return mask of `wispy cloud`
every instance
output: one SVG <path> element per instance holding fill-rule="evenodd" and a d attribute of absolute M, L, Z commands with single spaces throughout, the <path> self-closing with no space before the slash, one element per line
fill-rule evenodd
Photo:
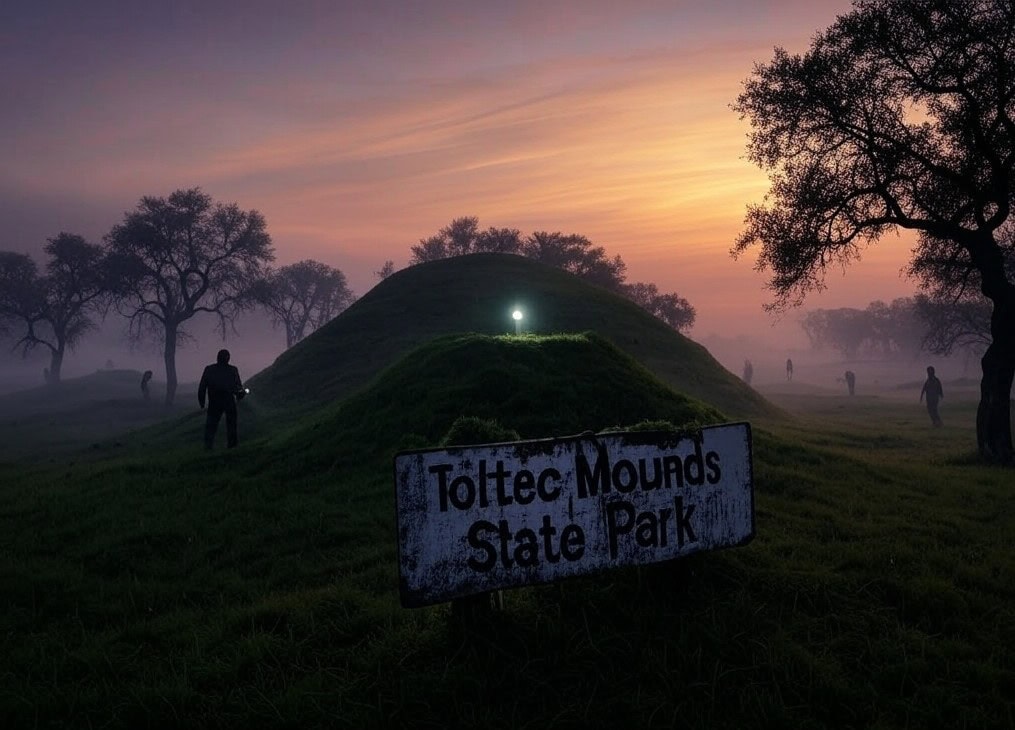
<path fill-rule="evenodd" d="M 763 175 L 743 158 L 746 127 L 729 108 L 754 61 L 769 57 L 773 44 L 804 44 L 818 19 L 825 23 L 848 4 L 837 0 L 697 3 L 648 0 L 622 4 L 602 3 L 526 3 L 494 8 L 474 3 L 434 2 L 428 12 L 397 13 L 395 3 L 380 2 L 369 12 L 343 4 L 293 8 L 293 17 L 283 21 L 267 7 L 249 6 L 242 22 L 247 36 L 221 40 L 204 27 L 201 13 L 140 11 L 146 29 L 159 17 L 171 27 L 164 38 L 153 32 L 121 38 L 130 55 L 118 60 L 107 25 L 92 19 L 81 68 L 32 76 L 31 69 L 45 58 L 21 39 L 18 79 L 0 82 L 0 90 L 15 95 L 19 103 L 0 114 L 0 145 L 0 189 L 16 190 L 24 200 L 81 199 L 104 211 L 116 200 L 122 211 L 144 194 L 165 194 L 180 186 L 201 185 L 214 196 L 265 212 L 282 261 L 314 256 L 344 267 L 360 289 L 385 258 L 405 263 L 409 245 L 460 215 L 479 215 L 481 224 L 581 232 L 625 258 L 632 276 L 691 297 L 706 325 L 712 311 L 759 311 L 764 295 L 749 258 L 732 263 L 727 255 L 749 202 L 760 200 L 768 184 Z M 51 43 L 44 47 L 70 64 L 75 47 Z M 888 260 L 877 259 L 879 271 L 898 271 Z"/>

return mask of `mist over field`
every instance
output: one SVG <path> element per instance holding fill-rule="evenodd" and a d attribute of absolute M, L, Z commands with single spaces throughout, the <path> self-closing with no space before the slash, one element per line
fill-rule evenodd
<path fill-rule="evenodd" d="M 1015 730 L 1015 16 L 1011 0 L 590 0 L 298 2 L 15 1 L 0 6 L 0 728 L 400 729 Z"/>
<path fill-rule="evenodd" d="M 833 350 L 811 348 L 798 321 L 808 306 L 771 320 L 769 328 L 749 331 L 705 332 L 699 327 L 689 332 L 689 338 L 701 343 L 732 374 L 742 377 L 744 360 L 750 359 L 754 367 L 753 385 L 764 392 L 801 391 L 806 387 L 816 394 L 836 395 L 845 391 L 843 375 L 848 368 L 857 372 L 861 392 L 888 394 L 899 391 L 897 387 L 924 379 L 926 365 L 934 365 L 944 380 L 979 379 L 978 355 L 961 351 L 948 356 L 918 353 L 887 358 L 868 354 L 850 360 Z M 224 341 L 211 318 L 198 319 L 191 328 L 195 339 L 184 344 L 176 355 L 181 382 L 196 383 L 204 366 L 214 361 L 216 351 L 227 347 L 245 380 L 269 366 L 285 349 L 285 332 L 273 326 L 264 313 L 255 310 L 242 315 L 235 328 Z M 114 369 L 153 370 L 156 387 L 164 381 L 164 364 L 159 346 L 152 342 L 141 342 L 131 347 L 126 339 L 123 319 L 114 314 L 110 314 L 65 360 L 64 374 L 71 379 L 107 369 L 110 360 Z M 48 364 L 48 354 L 41 348 L 24 357 L 5 348 L 0 354 L 0 394 L 43 385 L 42 371 Z M 795 365 L 794 383 L 787 386 L 785 360 L 790 357 Z M 862 309 L 868 304 L 867 300 L 844 305 Z M 510 331 L 510 324 L 505 323 L 505 332 Z"/>
<path fill-rule="evenodd" d="M 224 341 L 211 318 L 200 319 L 191 329 L 194 339 L 181 347 L 176 360 L 182 382 L 198 382 L 204 367 L 215 360 L 216 352 L 222 348 L 229 348 L 245 379 L 267 367 L 285 348 L 285 335 L 272 325 L 262 313 L 254 311 L 246 314 L 237 324 L 237 333 L 230 332 Z M 131 348 L 125 335 L 123 318 L 111 313 L 95 332 L 90 332 L 79 347 L 68 353 L 63 370 L 64 377 L 73 378 L 108 369 L 144 371 L 152 370 L 156 384 L 165 380 L 163 357 L 160 344 L 151 342 L 141 342 Z M 10 343 L 6 342 L 0 354 L 0 394 L 44 385 L 42 372 L 49 364 L 49 354 L 44 348 L 38 348 L 25 357 L 10 351 Z"/>

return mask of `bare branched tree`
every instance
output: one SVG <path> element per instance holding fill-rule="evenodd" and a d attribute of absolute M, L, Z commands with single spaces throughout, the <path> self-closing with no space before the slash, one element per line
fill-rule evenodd
<path fill-rule="evenodd" d="M 626 265 L 620 256 L 609 257 L 604 247 L 595 245 L 584 235 L 541 231 L 534 232 L 523 239 L 518 229 L 491 227 L 481 232 L 477 217 L 461 217 L 455 219 L 436 234 L 420 240 L 419 244 L 412 246 L 411 264 L 482 252 L 519 254 L 571 273 L 587 281 L 629 298 L 676 330 L 685 331 L 692 327 L 697 313 L 687 300 L 674 293 L 662 294 L 654 284 L 625 284 Z M 376 273 L 382 279 L 393 273 L 393 264 L 387 261 L 384 268 Z"/>
<path fill-rule="evenodd" d="M 684 298 L 674 293 L 666 294 L 661 294 L 655 284 L 641 282 L 622 286 L 624 295 L 647 311 L 651 313 L 677 331 L 687 331 L 693 326 L 696 316 L 696 312 L 693 306 Z"/>
<path fill-rule="evenodd" d="M 291 347 L 338 315 L 354 301 L 355 297 L 348 287 L 345 275 L 338 269 L 313 260 L 304 260 L 270 272 L 255 288 L 257 300 L 271 316 L 274 323 L 283 325 L 286 331 L 287 347 Z"/>
<path fill-rule="evenodd" d="M 103 252 L 100 246 L 89 243 L 80 235 L 61 233 L 48 241 L 44 249 L 48 258 L 45 275 L 39 275 L 34 261 L 26 255 L 7 252 L 0 253 L 0 320 L 6 320 L 9 329 L 20 333 L 15 345 L 25 356 L 37 347 L 44 347 L 51 355 L 46 380 L 51 384 L 59 384 L 65 354 L 76 346 L 87 332 L 95 327 L 93 317 L 101 308 L 108 290 L 104 276 Z"/>
<path fill-rule="evenodd" d="M 609 258 L 604 247 L 594 245 L 587 237 L 577 234 L 565 234 L 554 232 L 536 231 L 526 238 L 522 244 L 521 253 L 530 258 L 567 271 L 604 288 L 621 293 L 625 278 L 626 266 L 620 256 Z"/>
<path fill-rule="evenodd" d="M 187 335 L 184 324 L 203 312 L 217 317 L 219 330 L 224 338 L 241 311 L 254 304 L 253 285 L 263 277 L 265 265 L 275 257 L 264 217 L 257 210 L 243 211 L 235 204 L 217 204 L 198 188 L 174 191 L 168 198 L 144 197 L 106 237 L 110 258 L 110 269 L 115 276 L 115 295 L 117 310 L 128 319 L 130 336 L 136 340 L 151 338 L 162 344 L 167 380 L 166 405 L 173 403 L 177 386 L 176 353 L 178 345 Z"/>
<path fill-rule="evenodd" d="M 478 217 L 459 217 L 432 236 L 421 240 L 418 244 L 411 247 L 412 256 L 409 264 L 415 264 L 475 253 L 518 253 L 521 246 L 520 232 L 515 229 L 499 229 L 491 227 L 485 231 L 479 230 Z"/>

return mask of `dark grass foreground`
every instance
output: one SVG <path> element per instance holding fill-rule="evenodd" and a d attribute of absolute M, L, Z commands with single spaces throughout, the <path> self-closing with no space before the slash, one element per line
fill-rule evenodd
<path fill-rule="evenodd" d="M 677 394 L 607 341 L 595 336 L 496 338 L 473 335 L 438 339 L 390 367 L 369 387 L 228 453 L 198 450 L 200 423 L 194 418 L 176 423 L 154 449 L 151 431 L 101 460 L 70 460 L 44 467 L 0 466 L 0 723 L 5 727 L 367 727 L 1010 728 L 1015 718 L 1015 516 L 1012 473 L 957 463 L 936 431 L 886 418 L 896 407 L 865 400 L 843 423 L 815 420 L 756 430 L 757 539 L 747 547 L 507 593 L 504 610 L 469 628 L 454 620 L 447 605 L 408 611 L 398 606 L 391 456 L 399 449 L 435 444 L 460 414 L 491 419 L 530 438 L 664 419 L 675 422 L 723 420 L 712 407 Z M 971 423 L 948 426 L 968 434 Z"/>

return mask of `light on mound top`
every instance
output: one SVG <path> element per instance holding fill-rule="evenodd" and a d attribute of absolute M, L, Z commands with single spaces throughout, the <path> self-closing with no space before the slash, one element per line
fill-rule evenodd
<path fill-rule="evenodd" d="M 521 333 L 521 323 L 523 318 L 523 314 L 521 310 L 517 308 L 515 308 L 512 313 L 512 317 L 514 321 L 515 325 L 515 334 L 517 335 Z"/>

